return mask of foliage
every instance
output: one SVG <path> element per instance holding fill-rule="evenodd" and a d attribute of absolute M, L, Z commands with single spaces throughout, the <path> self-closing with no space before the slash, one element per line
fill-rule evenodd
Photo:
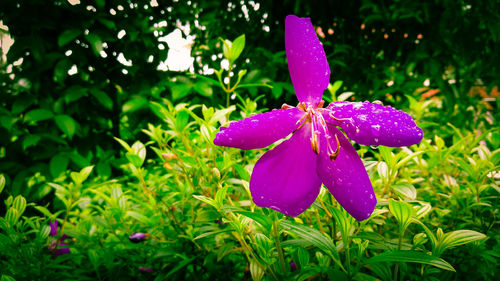
<path fill-rule="evenodd" d="M 498 42 L 499 38 L 498 1 L 333 1 L 265 1 L 256 8 L 254 1 L 158 1 L 158 6 L 111 0 L 101 0 L 72 5 L 67 1 L 5 1 L 0 2 L 0 18 L 15 41 L 1 65 L 0 80 L 3 93 L 0 97 L 0 280 L 194 280 L 496 280 L 498 275 L 499 241 L 498 223 L 499 201 L 500 131 L 498 127 Z M 292 104 L 294 98 L 284 56 L 282 19 L 289 13 L 312 17 L 324 45 L 334 77 L 326 100 L 382 100 L 410 112 L 424 131 L 423 143 L 406 148 L 358 147 L 373 184 L 379 201 L 373 216 L 359 223 L 344 211 L 324 187 L 314 205 L 296 219 L 253 205 L 248 188 L 252 167 L 265 150 L 242 151 L 214 146 L 212 142 L 220 126 L 276 106 L 279 98 Z M 157 39 L 190 22 L 192 35 L 197 36 L 192 51 L 195 61 L 190 72 L 158 71 L 156 66 L 167 58 L 169 47 Z M 137 232 L 146 234 L 146 240 L 137 243 L 127 238 Z M 64 241 L 71 253 L 56 256 L 54 252 Z M 57 220 L 60 227 L 53 236 L 49 224 Z M 116 62 L 121 53 L 126 64 Z M 249 17 L 242 12 L 245 4 Z"/>

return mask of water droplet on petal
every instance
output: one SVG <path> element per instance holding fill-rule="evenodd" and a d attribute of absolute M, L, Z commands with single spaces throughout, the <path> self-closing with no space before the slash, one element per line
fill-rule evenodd
<path fill-rule="evenodd" d="M 373 137 L 378 137 L 380 134 L 380 125 L 378 124 L 374 125 L 372 125 L 371 128 L 372 134 L 375 136 Z"/>

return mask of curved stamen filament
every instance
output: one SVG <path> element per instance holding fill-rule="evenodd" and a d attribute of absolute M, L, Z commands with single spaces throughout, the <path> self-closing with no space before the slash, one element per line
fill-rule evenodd
<path fill-rule="evenodd" d="M 340 144 L 336 133 L 335 135 L 336 142 L 337 146 L 336 149 L 333 153 L 329 153 L 329 157 L 331 161 L 337 160 L 336 159 L 339 153 L 340 149 Z"/>
<path fill-rule="evenodd" d="M 342 121 L 350 119 L 348 118 L 337 118 L 333 115 L 333 111 L 326 109 L 328 112 L 328 116 L 337 121 Z"/>

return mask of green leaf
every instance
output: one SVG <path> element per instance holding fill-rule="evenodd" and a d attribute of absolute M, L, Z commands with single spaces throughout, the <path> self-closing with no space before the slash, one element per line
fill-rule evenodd
<path fill-rule="evenodd" d="M 119 142 L 122 146 L 123 147 L 128 151 L 126 152 L 132 151 L 132 148 L 124 141 L 116 137 L 114 137 L 115 140 Z"/>
<path fill-rule="evenodd" d="M 69 158 L 63 153 L 59 153 L 52 157 L 49 163 L 49 170 L 52 176 L 52 177 L 56 178 L 57 177 L 67 169 L 69 161 Z"/>
<path fill-rule="evenodd" d="M 76 131 L 77 125 L 78 125 L 76 121 L 71 117 L 67 115 L 58 115 L 56 116 L 55 117 L 55 121 L 60 130 L 70 138 L 68 139 L 72 139 Z"/>
<path fill-rule="evenodd" d="M 41 139 L 40 135 L 36 135 L 28 134 L 23 140 L 22 146 L 23 144 L 23 150 L 25 150 L 30 147 L 35 146 Z"/>
<path fill-rule="evenodd" d="M 392 160 L 393 162 L 394 156 L 391 154 L 392 148 L 383 146 L 380 146 L 379 149 L 380 155 L 382 156 L 382 160 L 386 163 L 389 168 L 391 168 L 393 165 Z"/>
<path fill-rule="evenodd" d="M 486 235 L 483 234 L 475 231 L 469 230 L 457 230 L 445 234 L 443 240 L 440 242 L 444 245 L 444 249 L 452 248 L 457 246 L 462 245 L 486 238 Z"/>
<path fill-rule="evenodd" d="M 219 40 L 221 40 L 223 44 L 223 54 L 225 58 L 229 60 L 230 58 L 230 53 L 231 45 L 232 45 L 231 41 L 222 39 L 223 38 L 219 38 Z"/>
<path fill-rule="evenodd" d="M 253 281 L 260 281 L 262 280 L 265 273 L 265 271 L 260 264 L 256 262 L 252 259 L 251 261 L 250 259 L 250 265 L 249 267 L 251 275 Z"/>
<path fill-rule="evenodd" d="M 54 114 L 50 111 L 46 109 L 35 109 L 28 112 L 24 115 L 24 122 L 29 122 L 33 121 L 35 122 L 42 121 L 50 119 L 54 117 Z"/>
<path fill-rule="evenodd" d="M 54 73 L 53 80 L 58 83 L 63 83 L 68 74 L 68 70 L 71 68 L 72 64 L 72 63 L 69 59 L 65 58 L 66 59 L 61 59 L 56 65 L 54 68 Z"/>
<path fill-rule="evenodd" d="M 182 98 L 188 95 L 190 92 L 193 86 L 189 84 L 178 84 L 176 85 L 175 85 L 170 88 L 172 95 L 172 99 L 175 100 Z"/>
<path fill-rule="evenodd" d="M 318 230 L 307 226 L 284 220 L 281 221 L 281 225 L 284 229 L 293 234 L 303 239 L 308 242 L 312 245 L 318 248 L 327 254 L 342 268 L 344 267 L 340 261 L 338 253 L 333 241 Z"/>
<path fill-rule="evenodd" d="M 58 46 L 61 47 L 67 44 L 77 38 L 81 33 L 81 31 L 76 29 L 68 29 L 70 30 L 66 30 L 59 35 L 58 40 Z"/>
<path fill-rule="evenodd" d="M 23 196 L 20 195 L 16 196 L 12 204 L 11 208 L 17 209 L 16 210 L 18 214 L 18 218 L 23 214 L 26 208 L 26 200 Z"/>
<path fill-rule="evenodd" d="M 197 81 L 194 86 L 194 90 L 201 95 L 207 97 L 211 97 L 213 94 L 213 90 L 206 82 L 202 81 Z"/>
<path fill-rule="evenodd" d="M 144 162 L 146 157 L 146 149 L 144 145 L 140 141 L 136 141 L 132 146 L 131 148 L 134 152 L 135 155 L 139 156 L 142 162 Z"/>
<path fill-rule="evenodd" d="M 99 103 L 103 105 L 106 109 L 111 110 L 112 110 L 113 106 L 113 100 L 103 91 L 96 89 L 92 89 L 91 91 L 90 89 L 90 94 L 96 98 Z"/>
<path fill-rule="evenodd" d="M 243 50 L 245 46 L 245 36 L 244 34 L 233 40 L 235 41 L 231 44 L 229 54 L 229 59 L 231 65 L 235 60 L 239 57 Z"/>
<path fill-rule="evenodd" d="M 417 192 L 415 188 L 412 184 L 407 183 L 403 183 L 401 184 L 393 185 L 392 188 L 399 196 L 412 200 L 415 200 L 417 195 Z"/>
<path fill-rule="evenodd" d="M 205 196 L 199 195 L 193 195 L 193 197 L 197 199 L 214 207 L 215 208 L 217 208 L 217 206 L 213 199 L 209 198 Z"/>
<path fill-rule="evenodd" d="M 142 223 L 147 224 L 149 223 L 149 218 L 144 215 L 141 213 L 134 211 L 127 211 L 127 215 L 137 220 Z"/>
<path fill-rule="evenodd" d="M 97 34 L 91 33 L 85 36 L 96 56 L 100 56 L 100 52 L 103 51 L 102 41 L 100 37 Z"/>
<path fill-rule="evenodd" d="M 185 130 L 189 120 L 189 114 L 186 110 L 182 110 L 178 112 L 176 116 L 175 125 L 178 132 L 182 132 Z"/>
<path fill-rule="evenodd" d="M 328 88 L 327 88 L 331 95 L 333 101 L 337 101 L 336 94 L 338 90 L 339 90 L 343 83 L 343 81 L 339 80 L 336 81 L 332 84 L 334 85 L 330 84 L 328 86 Z"/>
<path fill-rule="evenodd" d="M 136 96 L 124 103 L 122 107 L 122 111 L 125 113 L 130 113 L 143 108 L 147 107 L 148 103 L 147 99 L 143 97 L 137 96 Z"/>
<path fill-rule="evenodd" d="M 249 181 L 250 177 L 250 175 L 247 170 L 242 167 L 242 166 L 238 164 L 234 164 L 234 167 L 236 171 L 241 178 L 246 181 Z"/>
<path fill-rule="evenodd" d="M 243 211 L 236 211 L 236 213 L 240 214 L 253 220 L 260 224 L 263 227 L 268 230 L 271 230 L 272 226 L 272 221 L 268 216 L 258 213 Z"/>
<path fill-rule="evenodd" d="M 187 265 L 197 257 L 195 256 L 190 258 L 185 258 L 183 261 L 179 262 L 179 264 L 174 268 L 168 272 L 165 276 L 163 280 L 168 280 L 168 277 L 172 275 L 176 272 L 183 268 L 183 267 Z"/>
<path fill-rule="evenodd" d="M 85 181 L 89 176 L 92 171 L 94 166 L 88 166 L 84 168 L 79 172 L 80 176 L 81 182 Z"/>
<path fill-rule="evenodd" d="M 397 220 L 400 226 L 400 230 L 402 234 L 403 233 L 411 222 L 411 219 L 415 212 L 412 206 L 409 204 L 405 202 L 393 200 L 394 199 L 389 199 L 389 208 L 391 212 Z"/>
<path fill-rule="evenodd" d="M 75 85 L 77 86 L 72 86 L 65 90 L 64 93 L 64 100 L 66 104 L 76 101 L 87 95 L 87 89 L 81 86 Z"/>
<path fill-rule="evenodd" d="M 310 258 L 309 252 L 303 248 L 302 247 L 298 247 L 297 254 L 299 264 L 301 268 L 303 268 L 307 266 L 309 262 Z"/>
<path fill-rule="evenodd" d="M 16 279 L 10 276 L 6 275 L 4 275 L 2 274 L 0 281 L 16 281 Z"/>
<path fill-rule="evenodd" d="M 4 175 L 2 174 L 0 174 L 0 195 L 3 190 L 5 186 L 6 181 Z"/>
<path fill-rule="evenodd" d="M 410 262 L 414 263 L 427 264 L 439 268 L 450 271 L 456 271 L 449 263 L 444 260 L 440 258 L 429 255 L 422 252 L 412 251 L 393 251 L 380 254 L 369 259 L 364 262 L 368 263 L 368 264 L 372 263 L 385 262 Z"/>
<path fill-rule="evenodd" d="M 129 153 L 126 153 L 126 157 L 128 160 L 134 167 L 139 168 L 142 166 L 143 162 L 143 161 L 140 156 L 137 155 L 131 152 L 127 152 Z"/>

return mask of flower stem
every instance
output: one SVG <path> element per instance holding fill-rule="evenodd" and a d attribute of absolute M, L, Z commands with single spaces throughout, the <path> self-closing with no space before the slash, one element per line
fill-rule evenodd
<path fill-rule="evenodd" d="M 276 247 L 278 254 L 280 262 L 280 265 L 283 273 L 286 273 L 285 263 L 284 261 L 284 257 L 282 249 L 280 242 L 280 237 L 277 224 L 278 220 L 276 213 L 274 216 L 273 223 L 273 233 L 275 240 Z"/>
<path fill-rule="evenodd" d="M 392 280 L 397 281 L 398 279 L 399 264 L 397 262 L 394 269 L 394 275 L 393 273 L 394 279 Z M 398 252 L 401 248 L 402 240 L 404 233 L 404 231 L 400 231 L 400 234 L 398 240 Z"/>

